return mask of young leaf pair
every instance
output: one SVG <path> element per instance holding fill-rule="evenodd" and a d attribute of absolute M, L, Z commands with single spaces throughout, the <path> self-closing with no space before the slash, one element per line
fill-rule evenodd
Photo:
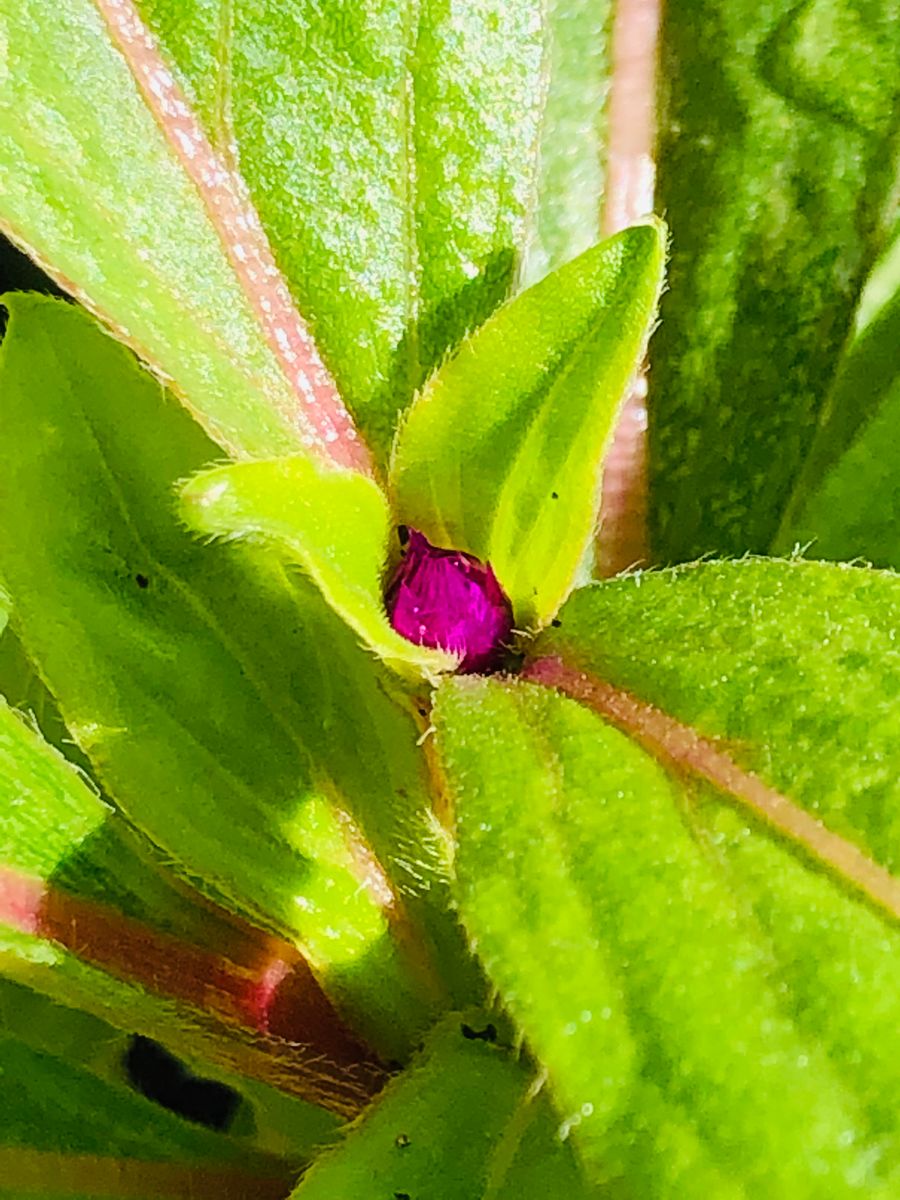
<path fill-rule="evenodd" d="M 490 564 L 511 602 L 516 628 L 535 632 L 549 622 L 570 591 L 596 528 L 602 458 L 625 390 L 646 343 L 662 283 L 665 253 L 665 226 L 654 222 L 630 228 L 593 248 L 508 303 L 466 339 L 423 388 L 397 431 L 386 490 L 363 473 L 328 467 L 301 455 L 228 465 L 197 475 L 183 490 L 183 515 L 193 530 L 213 536 L 261 538 L 279 547 L 285 558 L 299 564 L 364 643 L 402 674 L 431 678 L 459 664 L 452 652 L 415 645 L 391 628 L 382 600 L 382 575 L 390 550 L 391 515 L 422 533 L 435 545 L 457 549 Z"/>

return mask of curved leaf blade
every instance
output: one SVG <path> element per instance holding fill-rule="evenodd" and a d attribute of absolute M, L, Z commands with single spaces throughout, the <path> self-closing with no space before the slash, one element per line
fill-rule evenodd
<path fill-rule="evenodd" d="M 595 530 L 602 458 L 626 387 L 645 345 L 662 281 L 665 250 L 665 227 L 658 223 L 630 228 L 588 251 L 506 305 L 471 336 L 425 386 L 400 429 L 392 461 L 391 484 L 399 517 L 440 545 L 462 549 L 490 562 L 512 601 L 518 624 L 530 628 L 547 623 L 568 593 Z"/>
<path fill-rule="evenodd" d="M 582 669 L 634 695 L 721 744 L 737 764 L 821 818 L 831 829 L 855 842 L 893 873 L 900 867 L 900 843 L 891 812 L 898 796 L 896 697 L 900 667 L 895 635 L 900 618 L 900 578 L 888 572 L 804 561 L 749 560 L 703 564 L 628 577 L 578 591 L 560 615 L 560 626 L 542 636 L 536 652 L 563 656 L 574 670 Z"/>
<path fill-rule="evenodd" d="M 294 1200 L 369 1200 L 374 1195 L 392 1197 L 427 1195 L 437 1200 L 497 1200 L 510 1194 L 525 1200 L 538 1200 L 543 1194 L 538 1179 L 525 1175 L 521 1192 L 507 1193 L 504 1189 L 523 1138 L 547 1136 L 548 1113 L 542 1104 L 527 1097 L 533 1081 L 527 1068 L 509 1049 L 465 1038 L 462 1029 L 483 1026 L 488 1017 L 456 1013 L 431 1033 L 422 1053 L 348 1134 L 344 1144 L 325 1154 L 311 1169 L 293 1194 Z M 561 1170 L 554 1183 L 566 1185 L 575 1200 L 586 1192 L 561 1146 Z"/>
<path fill-rule="evenodd" d="M 896 350 L 900 340 L 900 291 L 882 306 L 849 348 L 839 368 L 824 417 L 774 543 L 775 552 L 788 552 L 799 545 L 817 558 L 836 560 L 863 558 L 879 567 L 900 567 L 900 488 L 894 456 L 885 449 L 896 445 L 900 421 L 900 364 Z"/>
<path fill-rule="evenodd" d="M 274 547 L 287 561 L 298 563 L 314 581 L 333 610 L 341 616 L 368 647 L 394 668 L 413 677 L 433 677 L 457 665 L 453 656 L 414 645 L 393 630 L 385 613 L 381 583 L 387 557 L 391 518 L 387 500 L 376 483 L 362 474 L 321 469 L 307 457 L 293 457 L 213 469 L 197 476 L 181 490 L 182 514 L 190 527 L 200 533 L 227 538 L 259 540 Z"/>

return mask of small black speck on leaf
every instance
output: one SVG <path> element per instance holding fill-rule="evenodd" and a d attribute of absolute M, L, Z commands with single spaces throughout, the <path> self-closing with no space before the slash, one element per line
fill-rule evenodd
<path fill-rule="evenodd" d="M 395 1146 L 399 1149 L 404 1149 L 410 1146 L 411 1140 L 406 1133 L 399 1133 L 395 1139 Z"/>
<path fill-rule="evenodd" d="M 150 580 L 147 576 L 141 573 L 137 573 L 135 576 L 135 581 L 140 589 L 145 589 L 149 587 Z"/>
<path fill-rule="evenodd" d="M 551 498 L 556 501 L 559 497 L 557 492 L 553 491 L 552 493 L 551 491 Z"/>
<path fill-rule="evenodd" d="M 459 1027 L 464 1038 L 468 1040 L 479 1040 L 492 1043 L 496 1042 L 497 1036 L 497 1032 L 496 1028 L 493 1024 L 489 1024 L 482 1030 L 476 1030 L 464 1023 Z"/>
<path fill-rule="evenodd" d="M 411 1200 L 410 1194 L 403 1192 L 394 1192 L 394 1200 Z"/>
<path fill-rule="evenodd" d="M 551 626 L 555 628 L 559 628 L 562 624 L 561 620 L 555 618 L 551 620 Z"/>

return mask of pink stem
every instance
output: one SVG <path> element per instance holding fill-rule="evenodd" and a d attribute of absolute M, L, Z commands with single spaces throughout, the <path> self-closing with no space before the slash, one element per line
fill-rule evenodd
<path fill-rule="evenodd" d="M 661 0 L 618 0 L 612 36 L 612 75 L 609 106 L 606 198 L 602 230 L 607 237 L 650 213 L 653 209 L 656 59 Z M 640 376 L 624 407 L 604 468 L 598 563 L 599 572 L 606 577 L 648 561 L 646 517 L 646 380 Z"/>
<path fill-rule="evenodd" d="M 322 360 L 309 329 L 294 306 L 244 182 L 214 150 L 131 0 L 94 0 L 168 142 L 196 186 L 250 304 L 297 397 L 299 422 L 303 441 L 335 464 L 372 474 L 371 458 L 338 392 L 337 386 Z"/>
<path fill-rule="evenodd" d="M 900 882 L 850 842 L 836 834 L 787 797 L 735 763 L 715 742 L 629 693 L 563 663 L 560 658 L 548 657 L 530 663 L 521 678 L 551 687 L 584 704 L 635 739 L 661 761 L 677 769 L 695 774 L 796 844 L 894 918 L 900 917 Z"/>

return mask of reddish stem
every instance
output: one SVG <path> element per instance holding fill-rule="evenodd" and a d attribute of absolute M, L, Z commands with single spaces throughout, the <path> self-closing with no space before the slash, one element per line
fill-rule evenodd
<path fill-rule="evenodd" d="M 616 6 L 612 42 L 612 73 L 609 106 L 606 196 L 602 230 L 607 237 L 652 212 L 654 193 L 655 94 L 660 0 L 620 0 Z M 647 486 L 646 463 L 646 380 L 640 376 L 624 407 L 612 445 L 604 465 L 600 536 L 598 547 L 598 571 L 606 577 L 648 561 L 646 496 Z"/>
<path fill-rule="evenodd" d="M 236 1063 L 282 1088 L 289 1073 L 293 1075 L 288 1090 L 350 1116 L 384 1085 L 385 1075 L 381 1067 L 344 1024 L 299 953 L 288 944 L 216 910 L 217 951 L 189 944 L 126 917 L 112 908 L 69 894 L 5 866 L 0 871 L 0 922 L 25 933 L 43 937 L 119 980 L 188 1006 L 222 1034 L 243 1028 L 254 1036 L 244 1044 L 250 1059 L 238 1052 Z"/>

